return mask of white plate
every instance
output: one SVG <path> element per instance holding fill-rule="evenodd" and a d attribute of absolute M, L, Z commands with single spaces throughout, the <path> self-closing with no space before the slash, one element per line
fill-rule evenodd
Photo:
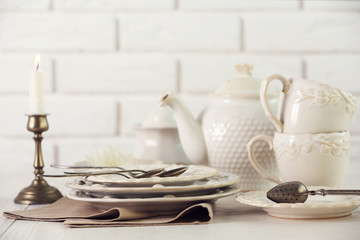
<path fill-rule="evenodd" d="M 262 191 L 254 191 L 248 192 L 238 195 L 236 200 L 240 203 L 261 208 L 271 216 L 280 218 L 299 219 L 320 219 L 341 217 L 349 215 L 360 205 L 360 196 L 334 196 L 329 195 L 325 196 L 309 196 L 305 203 L 297 203 L 293 204 L 281 203 L 276 203 L 266 198 L 266 190 Z M 309 187 L 310 190 L 320 189 L 318 187 Z"/>
<path fill-rule="evenodd" d="M 135 178 L 127 179 L 120 175 L 108 175 L 90 176 L 86 178 L 87 181 L 97 183 L 112 185 L 112 186 L 137 187 L 153 186 L 155 184 L 160 184 L 168 186 L 171 185 L 183 185 L 197 180 L 211 177 L 216 175 L 218 171 L 215 169 L 210 167 L 198 165 L 188 165 L 188 169 L 182 175 L 175 177 L 163 177 L 141 178 L 137 179 Z M 134 168 L 128 167 L 126 168 L 131 169 L 138 169 L 147 170 L 159 168 L 164 168 L 167 170 L 185 166 L 186 165 L 174 165 L 157 164 L 155 165 L 151 165 L 135 166 Z"/>
<path fill-rule="evenodd" d="M 77 190 L 85 191 L 97 197 L 102 197 L 106 195 L 109 195 L 113 197 L 139 197 L 143 196 L 150 197 L 155 197 L 162 196 L 168 194 L 172 194 L 177 196 L 182 195 L 193 195 L 208 194 L 216 192 L 217 189 L 227 187 L 236 183 L 239 181 L 239 177 L 237 175 L 229 173 L 220 173 L 216 175 L 216 176 L 195 181 L 189 185 L 179 186 L 165 186 L 160 184 L 156 184 L 152 186 L 146 187 L 112 187 L 101 184 L 96 184 L 91 183 L 79 184 L 80 180 L 71 180 L 64 183 L 67 187 Z"/>
<path fill-rule="evenodd" d="M 232 195 L 240 191 L 240 188 L 237 186 L 233 186 L 226 189 L 213 194 L 196 196 L 184 197 L 176 197 L 171 195 L 167 195 L 163 197 L 151 198 L 95 198 L 82 195 L 84 194 L 80 191 L 74 191 L 67 194 L 69 198 L 74 200 L 87 202 L 92 204 L 96 207 L 102 210 L 107 210 L 111 208 L 124 208 L 131 209 L 139 211 L 154 212 L 159 213 L 165 213 L 176 212 L 197 203 L 204 202 L 208 202 L 213 203 L 218 199 L 224 197 Z"/>

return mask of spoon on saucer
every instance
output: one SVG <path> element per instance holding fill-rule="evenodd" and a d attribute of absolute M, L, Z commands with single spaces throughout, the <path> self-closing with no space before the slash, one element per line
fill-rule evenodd
<path fill-rule="evenodd" d="M 267 192 L 267 198 L 277 203 L 304 203 L 307 199 L 309 195 L 320 195 L 324 196 L 329 195 L 360 195 L 360 190 L 341 189 L 328 189 L 308 190 L 306 186 L 302 183 L 298 181 L 292 181 L 290 182 L 285 182 L 278 185 L 273 188 Z"/>

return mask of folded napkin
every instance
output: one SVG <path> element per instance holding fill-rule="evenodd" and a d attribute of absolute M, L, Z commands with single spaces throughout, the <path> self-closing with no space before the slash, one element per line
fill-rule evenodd
<path fill-rule="evenodd" d="M 189 207 L 177 214 L 167 215 L 158 215 L 152 212 L 139 212 L 123 208 L 112 208 L 105 211 L 97 208 L 96 204 L 72 200 L 64 196 L 63 198 L 47 206 L 35 209 L 19 211 L 11 211 L 3 213 L 5 217 L 13 219 L 40 221 L 47 221 L 51 222 L 56 221 L 63 221 L 66 226 L 79 228 L 84 227 L 104 227 L 127 226 L 167 225 L 172 224 L 203 224 L 211 222 L 213 215 L 211 204 L 205 203 L 196 204 Z"/>

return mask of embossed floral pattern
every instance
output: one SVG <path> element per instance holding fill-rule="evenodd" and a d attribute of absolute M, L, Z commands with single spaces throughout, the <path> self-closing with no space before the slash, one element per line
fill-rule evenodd
<path fill-rule="evenodd" d="M 344 101 L 345 103 L 345 108 L 348 113 L 352 116 L 353 116 L 356 110 L 357 106 L 357 99 L 353 96 L 349 94 L 346 97 L 345 94 L 340 90 L 336 89 L 332 91 L 327 91 L 319 89 L 311 88 L 306 91 L 301 90 L 297 90 L 296 93 L 295 102 L 301 102 L 307 100 L 311 100 L 313 106 L 322 107 L 328 105 L 330 105 L 334 107 L 339 107 Z"/>
<path fill-rule="evenodd" d="M 280 158 L 284 157 L 285 155 L 293 159 L 300 155 L 302 153 L 311 153 L 317 147 L 322 154 L 329 154 L 334 157 L 341 158 L 348 158 L 350 154 L 350 142 L 347 136 L 343 136 L 345 137 L 340 137 L 336 135 L 326 134 L 318 134 L 311 136 L 310 134 L 307 138 L 300 140 L 291 142 L 287 141 L 281 141 L 277 142 L 275 141 L 276 145 L 275 147 L 276 151 L 276 155 Z"/>
<path fill-rule="evenodd" d="M 357 98 L 356 98 L 352 95 L 351 95 L 347 96 L 347 98 L 348 100 L 346 106 L 346 111 L 350 113 L 350 117 L 351 115 L 352 117 L 357 109 Z"/>

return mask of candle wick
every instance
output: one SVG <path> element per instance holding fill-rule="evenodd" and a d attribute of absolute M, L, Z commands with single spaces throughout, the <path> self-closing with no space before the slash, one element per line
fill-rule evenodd
<path fill-rule="evenodd" d="M 39 69 L 39 64 L 37 64 L 36 71 L 40 70 Z"/>

